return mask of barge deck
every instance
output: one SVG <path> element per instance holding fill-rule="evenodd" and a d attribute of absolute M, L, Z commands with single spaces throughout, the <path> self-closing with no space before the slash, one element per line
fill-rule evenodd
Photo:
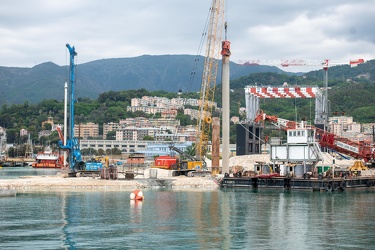
<path fill-rule="evenodd" d="M 375 188 L 375 177 L 347 178 L 348 179 L 340 178 L 319 179 L 317 178 L 305 179 L 301 178 L 279 177 L 264 178 L 254 177 L 224 177 L 220 182 L 221 188 L 252 188 L 256 189 L 261 188 L 280 188 L 288 190 L 295 189 L 302 189 L 316 191 L 326 191 L 330 192 L 337 191 L 344 191 L 348 188 Z"/>

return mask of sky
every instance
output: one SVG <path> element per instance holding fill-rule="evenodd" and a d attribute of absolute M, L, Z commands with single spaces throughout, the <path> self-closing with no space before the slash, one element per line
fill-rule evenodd
<path fill-rule="evenodd" d="M 78 55 L 75 59 L 76 65 L 100 59 L 137 57 L 143 55 L 187 54 L 192 55 L 205 54 L 205 47 L 200 47 L 203 32 L 207 21 L 212 0 L 26 0 L 2 0 L 0 4 L 0 66 L 15 67 L 31 67 L 46 62 L 52 62 L 61 66 L 69 64 L 69 52 L 65 45 L 68 43 L 75 48 Z M 332 64 L 345 64 L 352 60 L 362 58 L 366 60 L 375 59 L 375 0 L 261 0 L 225 0 L 225 20 L 228 24 L 227 38 L 231 43 L 231 61 L 237 63 L 248 61 L 261 61 L 268 64 L 282 60 L 305 60 L 322 61 L 328 58 Z M 287 71 L 310 71 L 311 67 L 297 67 L 283 68 Z"/>

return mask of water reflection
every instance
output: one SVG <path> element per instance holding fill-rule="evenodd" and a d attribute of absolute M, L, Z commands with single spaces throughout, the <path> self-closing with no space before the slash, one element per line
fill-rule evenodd
<path fill-rule="evenodd" d="M 35 169 L 31 167 L 3 167 L 1 168 L 0 169 L 0 179 L 15 179 L 20 177 L 21 176 L 31 176 L 50 175 L 55 175 L 60 172 L 60 169 Z"/>
<path fill-rule="evenodd" d="M 142 222 L 142 205 L 143 201 L 141 200 L 130 200 L 130 222 L 133 224 L 141 224 Z M 142 228 L 140 227 L 138 228 L 134 228 L 134 232 L 142 232 Z"/>
<path fill-rule="evenodd" d="M 0 236 L 0 249 L 17 248 L 49 249 L 64 248 L 95 248 L 112 249 L 116 248 L 141 249 L 185 248 L 194 249 L 299 249 L 367 248 L 375 244 L 372 229 L 375 225 L 375 197 L 372 192 L 365 191 L 355 192 L 348 191 L 339 193 L 264 191 L 239 190 L 231 191 L 198 191 L 144 190 L 145 201 L 131 202 L 129 198 L 130 192 L 126 191 L 114 192 L 51 192 L 25 193 L 17 194 L 17 199 L 1 199 L 0 225 L 2 229 Z"/>

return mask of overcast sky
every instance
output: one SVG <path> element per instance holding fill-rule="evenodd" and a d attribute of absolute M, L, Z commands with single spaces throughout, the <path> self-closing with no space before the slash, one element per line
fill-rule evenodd
<path fill-rule="evenodd" d="M 197 54 L 212 0 L 1 0 L 0 7 L 0 66 L 31 67 L 44 62 L 50 61 L 59 65 L 67 65 L 69 61 L 69 53 L 64 44 L 68 43 L 76 48 L 78 55 L 75 59 L 78 64 L 100 59 L 134 57 L 146 54 L 154 55 L 175 54 Z M 362 58 L 370 60 L 375 58 L 375 1 L 368 0 L 226 0 L 226 20 L 228 24 L 228 39 L 231 43 L 231 61 L 296 59 L 313 60 L 330 59 L 334 62 L 348 62 L 352 59 Z M 307 71 L 302 66 L 297 71 Z M 204 55 L 204 47 L 200 54 Z"/>

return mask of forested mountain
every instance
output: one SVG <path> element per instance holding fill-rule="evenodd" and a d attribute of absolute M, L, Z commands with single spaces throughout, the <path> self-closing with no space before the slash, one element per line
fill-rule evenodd
<path fill-rule="evenodd" d="M 109 91 L 134 90 L 143 88 L 149 91 L 163 90 L 177 93 L 180 89 L 184 92 L 195 92 L 200 90 L 201 80 L 204 58 L 200 56 L 184 55 L 165 55 L 155 56 L 146 55 L 132 58 L 104 59 L 76 65 L 76 76 L 75 95 L 78 97 L 87 97 L 91 99 L 96 99 L 101 93 Z M 64 83 L 69 77 L 69 66 L 59 66 L 51 62 L 48 62 L 28 68 L 0 67 L 0 104 L 9 104 L 22 103 L 27 100 L 30 103 L 37 103 L 45 99 L 51 99 L 62 100 L 64 95 Z M 242 66 L 231 62 L 231 79 L 235 79 L 256 72 L 274 72 L 283 73 L 283 71 L 274 66 Z M 219 73 L 218 77 L 218 82 L 220 82 L 221 75 Z M 219 72 L 221 63 L 219 62 Z"/>

